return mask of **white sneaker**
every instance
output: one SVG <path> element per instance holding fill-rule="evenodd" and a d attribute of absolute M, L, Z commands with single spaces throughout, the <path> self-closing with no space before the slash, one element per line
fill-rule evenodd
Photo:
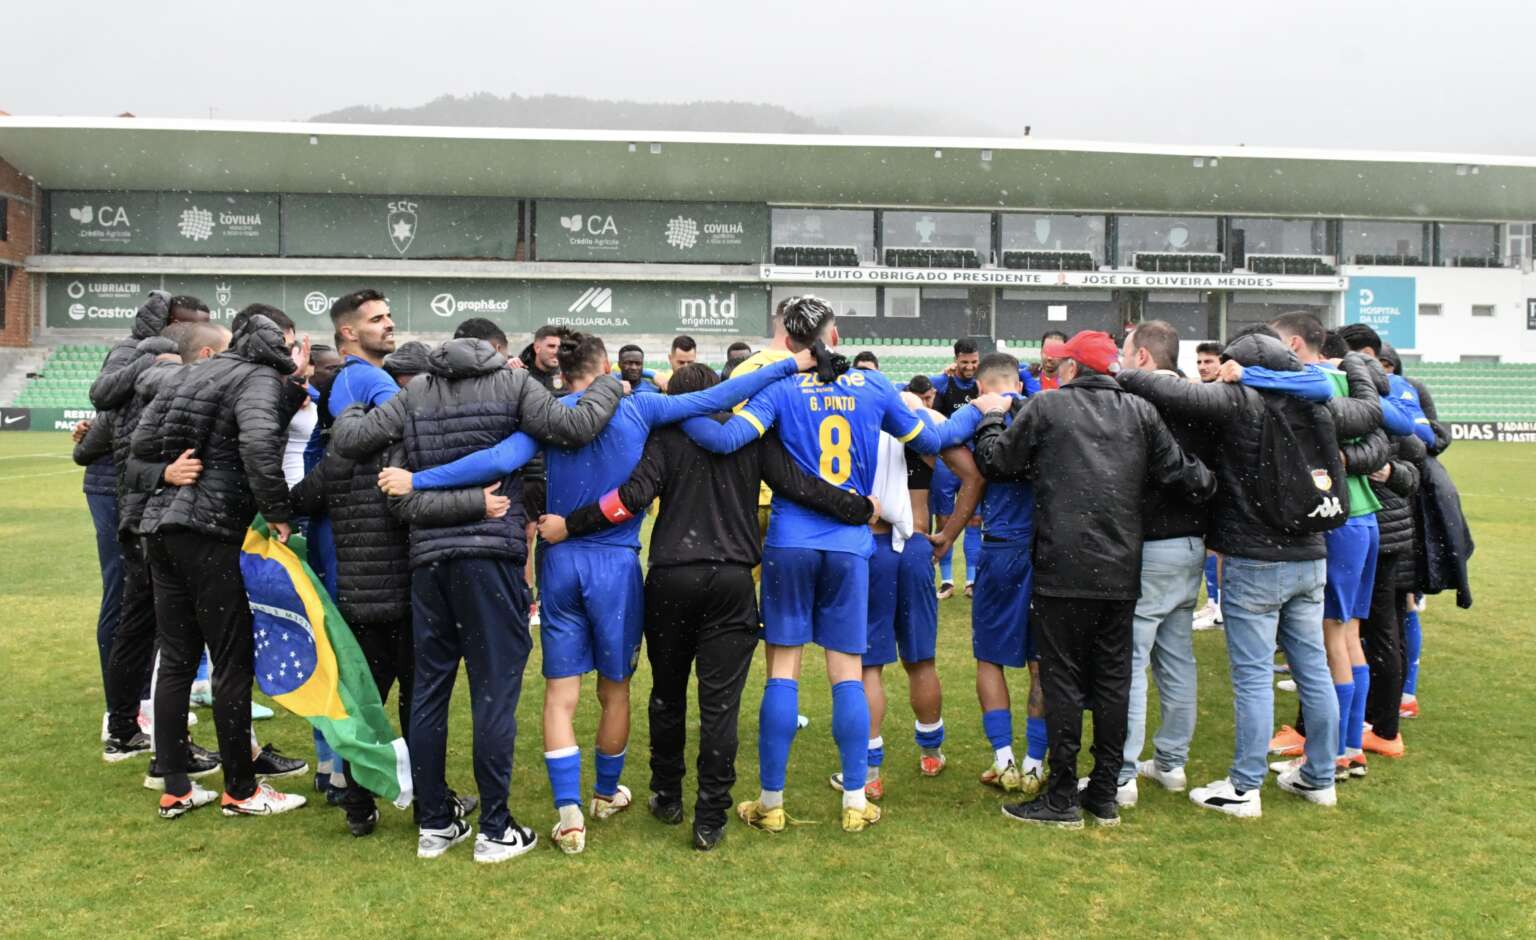
<path fill-rule="evenodd" d="M 202 806 L 208 805 L 218 799 L 218 794 L 193 782 L 189 794 L 179 797 L 166 794 L 160 798 L 158 812 L 162 818 L 173 819 Z"/>
<path fill-rule="evenodd" d="M 1137 762 L 1137 772 L 1138 776 L 1147 778 L 1155 781 L 1171 792 L 1183 792 L 1187 787 L 1187 779 L 1185 771 L 1182 766 L 1165 771 L 1159 769 L 1154 759 Z"/>
<path fill-rule="evenodd" d="M 1135 807 L 1138 800 L 1138 790 L 1136 778 L 1132 778 L 1131 780 L 1118 786 L 1116 791 L 1115 800 L 1117 806 L 1126 808 Z M 1078 792 L 1084 792 L 1088 786 L 1090 778 L 1083 777 L 1078 779 Z"/>
<path fill-rule="evenodd" d="M 100 744 L 106 744 L 110 738 L 109 729 L 109 714 L 104 711 L 101 726 L 101 731 Z"/>
<path fill-rule="evenodd" d="M 1223 623 L 1222 615 L 1219 607 L 1214 604 L 1209 603 L 1195 614 L 1191 628 L 1196 631 L 1206 631 L 1216 629 Z"/>
<path fill-rule="evenodd" d="M 529 617 L 529 626 L 533 628 L 541 626 L 540 609 L 540 605 L 538 601 L 533 601 L 530 606 Z"/>
<path fill-rule="evenodd" d="M 467 839 L 473 831 L 470 825 L 461 819 L 453 819 L 447 827 L 440 829 L 419 828 L 417 857 L 423 859 L 432 859 L 442 856 L 453 846 Z"/>
<path fill-rule="evenodd" d="M 192 707 L 211 707 L 213 703 L 211 680 L 194 680 L 191 687 L 189 703 Z"/>
<path fill-rule="evenodd" d="M 266 816 L 280 814 L 306 806 L 307 800 L 303 795 L 285 793 L 274 789 L 270 784 L 261 781 L 251 796 L 243 800 L 236 800 L 226 792 L 222 798 L 222 811 L 225 816 L 249 815 Z"/>
<path fill-rule="evenodd" d="M 498 863 L 525 854 L 537 845 L 537 837 L 533 830 L 514 823 L 499 837 L 494 839 L 487 836 L 483 831 L 477 835 L 473 855 L 475 863 Z"/>
<path fill-rule="evenodd" d="M 1276 684 L 1277 689 L 1284 692 L 1293 693 L 1297 692 L 1297 686 L 1294 679 L 1287 678 L 1279 680 Z"/>
<path fill-rule="evenodd" d="M 632 802 L 632 793 L 626 786 L 619 784 L 614 794 L 610 796 L 605 796 L 594 794 L 591 804 L 591 814 L 594 819 L 600 820 L 609 818 L 628 809 Z"/>
<path fill-rule="evenodd" d="M 1228 778 L 1223 778 L 1203 787 L 1198 787 L 1190 790 L 1189 795 L 1192 802 L 1201 807 L 1243 818 L 1258 818 L 1262 815 L 1260 794 L 1257 787 L 1239 795 Z"/>
<path fill-rule="evenodd" d="M 1304 756 L 1291 759 L 1270 762 L 1268 766 L 1270 771 L 1277 774 L 1282 774 L 1297 771 L 1305 764 L 1306 760 Z"/>
<path fill-rule="evenodd" d="M 1276 781 L 1281 789 L 1299 796 L 1306 801 L 1323 806 L 1337 806 L 1336 787 L 1331 784 L 1326 787 L 1316 787 L 1306 783 L 1301 777 L 1300 766 L 1280 773 Z"/>

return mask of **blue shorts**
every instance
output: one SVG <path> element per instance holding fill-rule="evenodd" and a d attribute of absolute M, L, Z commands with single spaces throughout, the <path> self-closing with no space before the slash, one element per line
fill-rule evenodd
<path fill-rule="evenodd" d="M 983 541 L 978 564 L 973 599 L 973 656 L 979 661 L 1007 667 L 1019 668 L 1039 659 L 1029 622 L 1029 607 L 1033 581 L 1032 547 L 1028 545 L 1007 546 Z"/>
<path fill-rule="evenodd" d="M 938 623 L 938 605 L 935 589 L 931 542 L 919 535 L 909 539 L 900 554 L 893 551 L 891 533 L 876 533 L 875 548 L 868 565 L 868 648 L 863 657 L 865 666 L 887 665 L 899 658 L 908 664 L 935 658 Z"/>
<path fill-rule="evenodd" d="M 637 550 L 628 547 L 590 544 L 575 541 L 540 546 L 538 555 L 543 675 L 547 678 L 577 677 L 595 669 L 603 677 L 616 682 L 628 679 L 636 669 L 643 631 L 644 588 Z"/>
<path fill-rule="evenodd" d="M 761 605 L 766 643 L 794 648 L 812 642 L 832 651 L 862 655 L 867 649 L 868 559 L 854 553 L 800 548 L 778 548 L 770 546 L 763 549 Z"/>
<path fill-rule="evenodd" d="M 1324 619 L 1340 621 L 1369 618 L 1379 544 L 1379 529 L 1374 513 L 1350 518 L 1345 524 L 1324 533 L 1327 551 Z"/>
<path fill-rule="evenodd" d="M 941 475 L 936 473 L 929 491 L 929 508 L 931 513 L 938 516 L 950 516 L 954 511 L 956 498 L 960 485 L 959 479 L 950 473 Z"/>

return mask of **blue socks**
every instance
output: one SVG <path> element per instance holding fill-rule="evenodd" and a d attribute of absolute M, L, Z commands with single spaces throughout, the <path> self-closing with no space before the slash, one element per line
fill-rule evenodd
<path fill-rule="evenodd" d="M 208 653 L 205 647 L 202 654 L 195 677 L 196 681 L 208 681 L 211 676 L 210 663 Z"/>
<path fill-rule="evenodd" d="M 921 722 L 915 722 L 915 742 L 921 749 L 937 749 L 942 746 L 945 736 L 943 720 L 941 718 L 932 725 L 926 725 Z"/>
<path fill-rule="evenodd" d="M 953 582 L 953 547 L 952 545 L 941 558 L 939 563 L 940 577 L 941 582 Z"/>
<path fill-rule="evenodd" d="M 1370 683 L 1369 667 L 1365 665 L 1352 666 L 1353 685 L 1354 689 L 1350 712 L 1348 741 L 1344 742 L 1348 748 L 1358 749 L 1362 748 L 1363 726 Z"/>
<path fill-rule="evenodd" d="M 974 584 L 981 545 L 981 528 L 976 526 L 966 526 L 963 537 L 963 545 L 965 560 L 966 584 Z"/>
<path fill-rule="evenodd" d="M 1044 760 L 1048 750 L 1048 738 L 1046 720 L 1042 717 L 1032 717 L 1027 718 L 1026 732 L 1027 736 L 1027 757 L 1032 760 Z"/>
<path fill-rule="evenodd" d="M 861 680 L 846 680 L 832 685 L 832 732 L 840 753 L 844 791 L 862 791 L 867 781 L 870 718 L 867 699 Z M 769 787 L 764 782 L 764 789 L 775 789 Z"/>
<path fill-rule="evenodd" d="M 766 683 L 759 714 L 759 743 L 760 787 L 766 791 L 782 791 L 785 786 L 787 763 L 790 747 L 798 727 L 798 683 L 793 679 L 769 678 Z M 865 723 L 857 734 L 862 747 L 868 731 L 867 701 L 865 707 Z M 834 695 L 834 726 L 836 721 L 836 699 Z"/>
<path fill-rule="evenodd" d="M 580 794 L 581 760 L 580 748 L 575 745 L 545 753 L 545 761 L 553 795 L 554 804 L 557 810 L 564 806 L 579 806 L 581 802 Z"/>
<path fill-rule="evenodd" d="M 611 797 L 616 793 L 625 760 L 627 749 L 616 755 L 609 755 L 595 749 L 596 780 L 594 791 L 599 796 Z"/>
<path fill-rule="evenodd" d="M 1335 683 L 1335 689 L 1338 702 L 1340 719 L 1339 734 L 1336 754 L 1341 757 L 1345 752 L 1355 685 L 1351 683 Z"/>
<path fill-rule="evenodd" d="M 1007 747 L 1011 747 L 1013 739 L 1013 729 L 1011 711 L 1004 709 L 997 709 L 982 713 L 982 723 L 984 732 L 989 742 L 995 751 Z"/>
<path fill-rule="evenodd" d="M 1416 687 L 1423 636 L 1419 613 L 1415 608 L 1407 613 L 1405 620 L 1405 650 L 1407 663 L 1404 680 L 1403 694 L 1416 697 Z"/>
<path fill-rule="evenodd" d="M 1207 555 L 1204 568 L 1205 574 L 1205 580 L 1208 597 L 1211 602 L 1220 605 L 1220 589 L 1218 577 L 1218 558 L 1213 555 Z"/>

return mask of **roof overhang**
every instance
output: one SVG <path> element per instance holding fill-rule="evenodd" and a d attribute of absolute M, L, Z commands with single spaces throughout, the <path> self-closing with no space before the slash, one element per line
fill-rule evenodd
<path fill-rule="evenodd" d="M 404 193 L 410 194 L 721 201 L 791 204 L 1113 212 L 1237 214 L 1512 221 L 1536 220 L 1536 159 L 1504 156 L 1128 144 L 1017 138 L 941 138 L 428 127 L 161 119 L 0 116 L 0 156 L 47 189 Z"/>

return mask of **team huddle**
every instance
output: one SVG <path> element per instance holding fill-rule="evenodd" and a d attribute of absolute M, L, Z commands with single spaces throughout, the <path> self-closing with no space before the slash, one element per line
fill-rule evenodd
<path fill-rule="evenodd" d="M 436 858 L 473 835 L 476 863 L 514 859 L 540 841 L 508 808 L 518 704 L 537 626 L 544 682 L 542 747 L 556 813 L 550 840 L 567 854 L 585 850 L 589 827 L 629 810 L 635 798 L 623 779 L 631 727 L 630 685 L 643 648 L 651 670 L 649 811 L 664 823 L 682 824 L 689 677 L 697 676 L 699 735 L 692 845 L 715 849 L 732 814 L 756 831 L 785 831 L 788 756 L 800 727 L 799 680 L 806 645 L 821 647 L 830 684 L 842 829 L 853 834 L 882 821 L 886 666 L 899 661 L 908 678 L 917 768 L 927 778 L 946 770 L 942 693 L 935 663 L 940 603 L 955 593 L 951 549 L 963 539 L 982 732 L 994 753 L 979 782 L 1023 798 L 1002 806 L 1007 819 L 1072 828 L 1117 824 L 1143 779 L 1183 792 L 1196 712 L 1193 634 L 1202 578 L 1210 573 L 1201 625 L 1225 629 L 1237 721 L 1233 762 L 1226 777 L 1188 791 L 1196 806 L 1237 816 L 1259 816 L 1264 778 L 1311 804 L 1335 805 L 1336 783 L 1366 774 L 1365 752 L 1402 756 L 1399 716 L 1416 717 L 1417 596 L 1454 588 L 1465 605 L 1470 536 L 1437 454 L 1450 443 L 1427 394 L 1368 326 L 1329 332 L 1309 313 L 1291 313 L 1199 349 L 1200 381 L 1178 372 L 1179 332 L 1160 320 L 1134 325 L 1119 346 L 1104 332 L 1047 335 L 1038 368 L 961 339 L 947 372 L 893 385 L 870 353 L 841 357 L 833 310 L 813 295 L 778 303 L 768 348 L 733 346 L 723 379 L 679 336 L 667 374 L 647 373 L 641 349 L 627 345 L 613 364 L 601 337 L 546 325 L 516 357 L 496 324 L 470 319 L 444 344 L 397 343 L 386 297 L 365 288 L 333 302 L 334 347 L 313 346 L 276 307 L 251 304 L 225 329 L 196 298 L 153 293 L 91 389 L 98 418 L 76 431 L 107 587 L 99 638 L 107 706 L 102 748 L 108 762 L 153 753 L 147 778 L 167 819 L 216 802 L 225 815 L 274 815 L 307 802 L 270 784 L 309 765 L 258 745 L 251 731 L 255 644 L 239 554 L 257 513 L 278 541 L 303 532 L 311 564 L 362 650 L 381 700 L 394 690 L 414 788 L 419 858 Z M 374 796 L 317 732 L 316 791 L 343 808 L 352 835 L 369 836 L 380 818 Z M 733 801 L 741 696 L 760 643 L 767 673 L 757 721 L 759 793 Z M 462 661 L 472 696 L 474 797 L 446 786 L 449 701 Z M 585 675 L 595 672 L 600 713 L 589 772 L 573 723 Z M 1301 708 L 1296 725 L 1272 729 L 1277 647 Z M 198 748 L 188 733 L 189 699 L 211 700 L 219 751 Z M 1007 669 L 1027 669 L 1026 748 L 1017 756 Z M 1158 687 L 1161 720 L 1145 761 L 1148 667 Z M 1084 711 L 1093 712 L 1093 769 L 1077 777 Z M 640 562 L 642 520 L 655 506 L 647 566 Z M 222 768 L 222 795 L 196 781 Z"/>

